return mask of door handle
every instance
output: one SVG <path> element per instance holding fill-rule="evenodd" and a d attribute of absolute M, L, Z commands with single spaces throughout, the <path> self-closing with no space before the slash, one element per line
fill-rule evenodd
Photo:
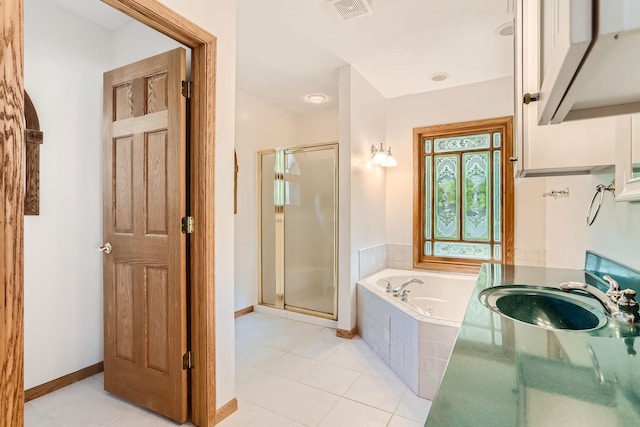
<path fill-rule="evenodd" d="M 110 254 L 112 250 L 112 245 L 108 242 L 107 241 L 104 245 L 99 247 L 98 250 L 99 252 L 103 252 L 106 254 Z"/>

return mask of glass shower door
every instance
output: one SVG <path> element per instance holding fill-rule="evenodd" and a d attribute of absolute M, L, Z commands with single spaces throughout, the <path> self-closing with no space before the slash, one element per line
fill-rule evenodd
<path fill-rule="evenodd" d="M 284 301 L 286 307 L 313 311 L 330 315 L 335 315 L 336 293 L 336 253 L 337 181 L 336 177 L 337 157 L 337 147 L 290 149 L 285 152 L 284 195 L 284 234 L 285 238 L 284 253 Z"/>
<path fill-rule="evenodd" d="M 337 310 L 337 170 L 338 148 L 336 144 L 326 144 L 318 146 L 271 150 L 259 152 L 259 230 L 260 236 L 259 251 L 260 303 L 284 309 L 335 319 Z"/>

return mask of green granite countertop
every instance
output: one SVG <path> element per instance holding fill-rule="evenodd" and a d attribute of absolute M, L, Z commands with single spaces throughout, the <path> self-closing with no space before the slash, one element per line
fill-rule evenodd
<path fill-rule="evenodd" d="M 574 331 L 548 330 L 504 317 L 493 312 L 480 302 L 478 295 L 483 289 L 504 285 L 556 286 L 563 281 L 593 282 L 582 270 L 573 270 L 484 264 L 481 270 L 476 287 L 470 301 L 439 390 L 425 425 L 429 427 L 451 427 L 578 426 L 583 427 L 640 426 L 640 356 L 634 355 L 640 348 L 635 337 L 621 337 L 615 321 L 609 320 L 605 326 L 593 331 Z"/>

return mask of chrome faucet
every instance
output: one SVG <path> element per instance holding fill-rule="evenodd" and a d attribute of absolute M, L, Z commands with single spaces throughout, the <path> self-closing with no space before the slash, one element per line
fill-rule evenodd
<path fill-rule="evenodd" d="M 411 278 L 411 279 L 407 281 L 392 291 L 394 297 L 397 297 L 401 295 L 401 294 L 409 284 L 414 283 L 424 284 L 425 283 L 421 280 L 416 278 Z M 405 297 L 406 299 L 406 295 L 405 293 Z"/>
<path fill-rule="evenodd" d="M 617 303 L 617 302 L 622 295 L 622 293 L 620 290 L 618 282 L 609 275 L 603 275 L 603 279 L 609 283 L 609 287 L 606 292 L 606 296 L 613 301 Z"/>
<path fill-rule="evenodd" d="M 636 314 L 637 312 L 637 303 L 635 303 L 635 291 L 629 289 L 622 292 L 618 291 L 623 297 L 617 298 L 608 294 L 589 284 L 578 282 L 564 282 L 559 285 L 560 289 L 566 292 L 573 291 L 581 291 L 590 295 L 599 301 L 609 316 L 614 318 L 619 321 L 626 323 L 635 323 L 640 320 L 631 310 L 626 308 L 626 306 L 634 306 Z"/>
<path fill-rule="evenodd" d="M 385 289 L 387 293 L 391 293 L 393 290 L 393 288 L 389 280 L 385 279 L 383 279 L 386 284 L 386 285 Z"/>

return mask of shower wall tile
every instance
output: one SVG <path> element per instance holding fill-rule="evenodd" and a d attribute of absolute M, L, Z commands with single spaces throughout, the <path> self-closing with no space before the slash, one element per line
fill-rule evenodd
<path fill-rule="evenodd" d="M 388 268 L 410 270 L 413 268 L 412 255 L 412 245 L 408 244 L 386 244 L 386 267 Z"/>
<path fill-rule="evenodd" d="M 371 275 L 385 268 L 386 262 L 386 245 L 384 244 L 358 250 L 359 258 L 359 268 L 358 279 Z"/>

